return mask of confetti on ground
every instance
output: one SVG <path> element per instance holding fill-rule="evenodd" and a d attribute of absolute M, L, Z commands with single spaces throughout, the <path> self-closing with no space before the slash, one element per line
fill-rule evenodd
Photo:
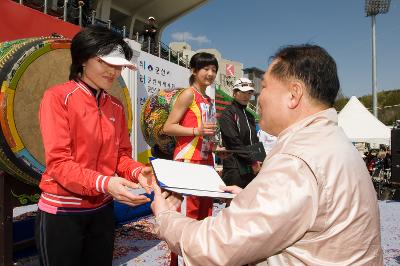
<path fill-rule="evenodd" d="M 117 266 L 121 265 L 128 266 L 148 265 L 165 266 L 169 265 L 170 257 L 170 251 L 165 241 L 160 240 L 156 235 L 152 233 L 154 226 L 154 216 L 142 218 L 139 221 L 128 223 L 116 229 L 116 234 L 114 256 L 113 266 Z M 388 201 L 379 201 L 381 221 L 382 248 L 384 252 L 384 266 L 391 266 L 400 265 L 400 202 Z M 39 265 L 37 256 L 20 259 L 14 265 L 23 266 L 35 266 Z M 36 212 L 29 212 L 13 218 L 15 220 L 22 219 L 34 216 Z M 220 204 L 214 204 L 214 215 L 220 211 L 225 206 Z"/>

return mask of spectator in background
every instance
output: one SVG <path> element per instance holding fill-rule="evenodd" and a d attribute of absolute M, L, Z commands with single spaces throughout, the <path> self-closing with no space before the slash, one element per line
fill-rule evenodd
<path fill-rule="evenodd" d="M 365 153 L 365 157 L 364 160 L 366 164 L 367 167 L 369 167 L 370 163 L 373 159 L 375 157 L 372 153 L 372 150 L 369 150 L 369 151 Z"/>
<path fill-rule="evenodd" d="M 384 169 L 391 169 L 391 151 L 392 150 L 388 149 L 384 158 Z"/>
<path fill-rule="evenodd" d="M 144 30 L 142 34 L 144 38 L 143 44 L 144 43 L 146 48 L 147 47 L 148 47 L 150 41 L 150 47 L 151 53 L 157 52 L 156 51 L 155 52 L 157 45 L 158 38 L 157 40 L 158 29 L 156 25 L 156 21 L 154 17 L 150 16 L 149 18 L 148 16 L 148 24 L 146 24 Z"/>
<path fill-rule="evenodd" d="M 79 8 L 81 5 L 82 9 L 82 26 L 87 26 L 91 24 L 91 19 L 93 7 L 93 0 L 71 0 L 73 1 L 68 1 L 67 5 L 68 7 L 67 20 L 72 23 L 78 25 L 79 25 Z M 58 1 L 58 6 L 62 6 L 64 5 L 64 1 Z"/>
<path fill-rule="evenodd" d="M 252 82 L 246 78 L 240 78 L 234 83 L 233 90 L 233 95 L 234 99 L 231 105 L 225 108 L 220 117 L 219 122 L 222 140 L 222 145 L 228 150 L 240 150 L 247 151 L 246 147 L 259 142 L 256 131 L 256 127 L 255 118 L 246 108 L 250 100 L 254 93 L 254 87 Z M 236 185 L 243 188 L 249 183 L 251 182 L 260 169 L 260 162 L 253 160 L 250 154 L 240 153 L 235 153 L 223 160 L 222 180 L 228 185 Z"/>

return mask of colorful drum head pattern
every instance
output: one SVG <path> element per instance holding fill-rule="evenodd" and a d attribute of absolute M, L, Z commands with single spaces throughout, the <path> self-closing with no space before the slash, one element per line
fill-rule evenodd
<path fill-rule="evenodd" d="M 148 97 L 148 98 L 142 107 L 141 112 L 140 120 L 142 133 L 147 144 L 152 147 L 158 145 L 160 150 L 165 153 L 170 155 L 173 154 L 176 142 L 175 138 L 167 135 L 163 131 L 163 127 L 174 104 L 180 93 L 185 89 L 181 88 L 177 88 L 173 90 L 161 90 L 157 93 Z"/>

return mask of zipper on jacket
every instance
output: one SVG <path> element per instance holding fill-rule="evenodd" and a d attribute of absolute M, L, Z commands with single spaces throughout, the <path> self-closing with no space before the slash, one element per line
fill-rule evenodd
<path fill-rule="evenodd" d="M 249 130 L 250 145 L 253 145 L 252 141 L 251 130 L 248 119 L 246 114 L 245 109 L 242 109 L 245 116 L 246 120 Z"/>
<path fill-rule="evenodd" d="M 99 89 L 96 94 L 95 99 L 96 97 L 96 102 L 99 114 L 100 117 L 101 115 L 100 102 L 100 98 L 102 90 L 100 89 Z"/>
<path fill-rule="evenodd" d="M 101 139 L 99 150 L 97 155 L 96 164 L 96 171 L 98 168 L 98 164 L 101 151 L 103 144 L 103 136 L 102 125 L 102 121 L 100 103 L 101 91 L 103 90 L 98 90 L 98 92 L 96 94 L 96 102 L 98 110 L 99 118 L 99 123 Z"/>

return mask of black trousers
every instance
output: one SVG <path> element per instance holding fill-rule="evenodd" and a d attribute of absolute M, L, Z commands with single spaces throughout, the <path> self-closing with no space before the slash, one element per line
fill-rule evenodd
<path fill-rule="evenodd" d="M 41 266 L 74 266 L 93 265 L 108 266 L 112 265 L 114 242 L 114 232 L 115 228 L 113 210 L 113 205 L 112 203 L 95 212 L 82 214 L 54 215 L 39 210 L 36 219 L 35 237 Z"/>

